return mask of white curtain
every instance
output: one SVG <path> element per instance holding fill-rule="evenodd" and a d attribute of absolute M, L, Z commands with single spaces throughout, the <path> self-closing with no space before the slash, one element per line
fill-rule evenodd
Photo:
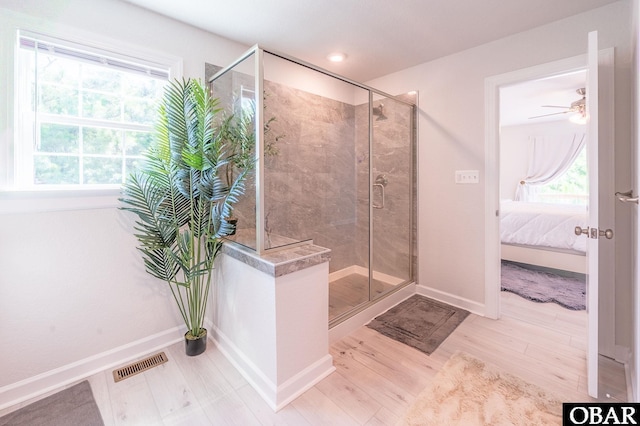
<path fill-rule="evenodd" d="M 541 137 L 532 137 L 532 152 L 529 158 L 529 165 L 527 177 L 522 178 L 516 189 L 515 201 L 531 201 L 535 192 L 536 187 L 549 183 L 562 175 L 573 163 L 585 145 L 586 137 L 585 133 L 577 133 L 571 136 L 569 135 L 561 135 Z"/>

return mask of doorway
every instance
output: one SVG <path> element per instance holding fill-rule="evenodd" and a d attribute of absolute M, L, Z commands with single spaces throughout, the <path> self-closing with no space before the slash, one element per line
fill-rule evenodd
<path fill-rule="evenodd" d="M 588 183 L 587 169 L 586 68 L 500 87 L 500 160 L 499 164 L 501 265 L 501 302 L 512 299 L 514 294 L 529 302 L 524 306 L 533 313 L 547 309 L 546 303 L 554 303 L 565 310 L 552 310 L 572 322 L 583 326 L 586 335 L 586 238 L 575 234 L 574 226 L 587 227 Z M 587 336 L 577 336 L 584 341 Z"/>
<path fill-rule="evenodd" d="M 543 79 L 580 71 L 586 67 L 587 60 L 586 54 L 488 78 L 485 83 L 486 141 L 485 171 L 486 175 L 486 196 L 485 227 L 487 234 L 485 249 L 487 258 L 485 274 L 485 298 L 486 316 L 497 319 L 501 316 L 500 283 L 501 246 L 500 235 L 500 217 L 501 213 L 500 198 L 500 89 L 527 81 Z M 608 288 L 601 287 L 599 304 L 602 314 L 599 323 L 599 353 L 609 356 L 615 353 L 614 315 L 615 311 L 613 261 L 613 250 L 600 259 L 600 269 L 598 276 L 601 282 L 607 283 Z M 601 86 L 605 89 L 600 91 L 600 139 L 604 135 L 612 141 L 613 103 L 613 77 L 609 70 L 613 68 L 613 54 L 607 50 L 600 51 L 600 63 L 608 64 L 600 78 Z M 613 193 L 613 180 L 610 175 L 613 171 L 613 157 L 604 151 L 612 147 L 606 146 L 599 160 L 599 168 L 607 172 L 599 184 L 600 194 Z M 612 207 L 600 202 L 601 222 L 604 210 L 605 223 L 611 223 L 613 216 Z"/>

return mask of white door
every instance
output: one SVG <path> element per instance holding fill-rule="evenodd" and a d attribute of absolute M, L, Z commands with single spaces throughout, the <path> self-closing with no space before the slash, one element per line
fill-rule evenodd
<path fill-rule="evenodd" d="M 636 227 L 632 240 L 634 249 L 633 255 L 634 263 L 634 273 L 632 285 L 634 290 L 633 310 L 634 320 L 634 336 L 632 340 L 633 344 L 633 359 L 631 365 L 631 370 L 635 372 L 634 376 L 631 380 L 635 381 L 633 401 L 640 402 L 640 393 L 638 389 L 640 382 L 640 284 L 640 263 L 638 260 L 640 257 L 640 213 L 637 201 L 632 207 L 632 217 Z M 635 97 L 635 104 L 636 108 L 635 115 L 635 159 L 632 172 L 635 174 L 635 194 L 640 190 L 640 75 L 636 70 L 635 77 L 636 88 Z M 636 28 L 636 49 L 640 48 L 640 31 Z M 636 14 L 635 18 L 636 22 L 640 22 L 640 8 L 636 8 Z M 636 58 L 634 66 L 637 67 L 638 56 L 636 53 Z"/>
<path fill-rule="evenodd" d="M 611 69 L 613 69 L 613 53 L 610 48 L 600 53 L 598 46 L 598 36 L 596 31 L 588 34 L 586 101 L 587 129 L 588 140 L 587 147 L 589 182 L 589 198 L 587 227 L 581 230 L 587 240 L 587 309 L 588 325 L 587 348 L 587 380 L 588 395 L 598 398 L 598 370 L 599 354 L 615 359 L 615 281 L 614 277 L 615 251 L 611 240 L 613 236 L 612 230 L 606 228 L 613 225 L 614 218 L 613 191 L 614 172 L 611 126 L 613 119 L 613 89 Z M 601 387 L 606 391 L 607 383 L 600 383 Z M 603 143 L 599 144 L 599 136 L 604 138 Z M 604 308 L 601 313 L 598 308 Z"/>
<path fill-rule="evenodd" d="M 599 198 L 598 143 L 598 41 L 597 32 L 591 32 L 588 36 L 588 56 L 586 94 L 587 133 L 588 139 L 587 151 L 589 178 L 589 191 L 588 222 L 587 234 L 587 261 L 588 265 L 587 288 L 587 311 L 588 319 L 587 362 L 588 392 L 590 396 L 598 398 L 598 325 L 599 265 L 598 224 L 599 216 L 598 212 Z"/>
<path fill-rule="evenodd" d="M 633 400 L 633 402 L 640 402 L 640 393 L 638 389 L 640 382 L 640 289 L 640 246 L 640 210 L 637 199 L 638 195 L 635 194 L 636 199 L 635 206 L 631 202 L 632 214 L 632 219 L 636 226 L 635 231 L 632 237 L 633 246 L 634 272 L 632 286 L 634 290 L 633 310 L 634 322 L 634 336 L 632 340 L 633 344 L 633 359 L 631 363 L 631 370 L 635 372 L 635 377 L 631 379 L 635 381 Z M 635 182 L 636 194 L 640 189 L 640 85 L 640 75 L 636 73 L 636 84 L 635 103 L 636 107 L 635 118 L 635 126 L 636 132 L 635 139 L 635 159 L 632 172 L 635 174 Z M 640 32 L 636 33 L 637 41 L 637 46 L 640 46 Z M 637 11 L 637 20 L 640 15 L 640 7 Z"/>

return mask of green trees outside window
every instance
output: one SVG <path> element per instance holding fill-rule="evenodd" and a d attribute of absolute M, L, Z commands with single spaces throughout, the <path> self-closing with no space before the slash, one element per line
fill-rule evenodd
<path fill-rule="evenodd" d="M 22 102 L 18 109 L 24 127 L 22 133 L 19 166 L 32 171 L 19 185 L 27 186 L 62 185 L 120 185 L 142 159 L 142 154 L 149 147 L 158 105 L 168 78 L 144 73 L 134 67 L 115 66 L 107 60 L 103 64 L 87 61 L 80 53 L 70 54 L 70 49 L 44 48 L 34 41 L 21 44 L 18 60 L 25 79 L 19 88 L 26 88 L 28 93 L 18 94 Z"/>

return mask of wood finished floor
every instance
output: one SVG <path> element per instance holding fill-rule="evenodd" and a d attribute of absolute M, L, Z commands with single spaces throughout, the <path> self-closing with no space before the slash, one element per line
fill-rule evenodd
<path fill-rule="evenodd" d="M 457 349 L 467 352 L 557 394 L 565 401 L 589 401 L 586 391 L 585 340 L 585 311 L 570 311 L 553 304 L 536 304 L 509 293 L 502 293 L 503 318 L 495 321 L 471 314 L 437 350 L 430 356 L 392 340 L 366 327 L 335 343 L 330 349 L 337 371 L 320 382 L 277 413 L 273 412 L 240 374 L 211 343 L 203 355 L 191 358 L 185 356 L 182 343 L 165 349 L 170 362 L 115 384 L 109 370 L 88 378 L 106 425 L 393 425 L 404 413 L 421 390 L 430 384 L 442 366 Z M 624 401 L 626 393 L 622 365 L 605 361 L 603 371 L 609 383 L 606 390 L 615 400 Z M 1 415 L 18 408 L 12 407 L 3 411 Z"/>

